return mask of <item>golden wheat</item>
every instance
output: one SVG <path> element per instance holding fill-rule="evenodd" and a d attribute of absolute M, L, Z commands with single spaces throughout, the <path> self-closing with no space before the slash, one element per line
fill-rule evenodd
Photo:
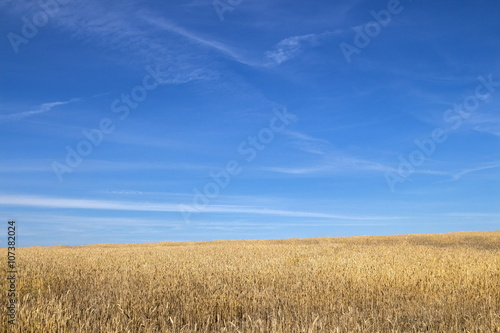
<path fill-rule="evenodd" d="M 18 313 L 16 326 L 7 325 L 5 306 L 0 315 L 3 332 L 296 332 L 500 332 L 500 231 L 423 235 L 303 239 L 259 241 L 229 241 L 112 245 L 108 244 L 73 247 L 34 247 L 17 249 L 18 281 Z M 1 278 L 0 285 L 2 304 L 6 304 L 7 280 Z"/>

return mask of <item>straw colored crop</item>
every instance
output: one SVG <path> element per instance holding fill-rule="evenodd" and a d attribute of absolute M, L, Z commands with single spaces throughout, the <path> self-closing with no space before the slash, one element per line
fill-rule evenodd
<path fill-rule="evenodd" d="M 500 231 L 422 235 L 302 239 L 255 241 L 228 241 L 140 244 L 100 245 L 69 247 L 34 247 L 17 249 L 18 281 L 18 323 L 13 327 L 7 324 L 5 306 L 0 313 L 1 332 L 290 332 L 500 332 Z M 0 300 L 6 305 L 6 278 L 0 279 Z"/>

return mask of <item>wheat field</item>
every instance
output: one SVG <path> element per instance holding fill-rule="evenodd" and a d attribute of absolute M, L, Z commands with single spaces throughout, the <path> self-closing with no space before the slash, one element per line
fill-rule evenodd
<path fill-rule="evenodd" d="M 5 308 L 0 313 L 3 332 L 320 332 L 500 332 L 500 231 L 490 232 L 467 232 L 446 234 L 271 240 L 192 242 L 166 242 L 150 244 L 106 244 L 71 247 L 33 247 L 17 249 L 18 280 L 17 284 L 18 302 L 17 325 L 8 325 Z M 7 279 L 0 280 L 2 304 L 6 304 Z"/>

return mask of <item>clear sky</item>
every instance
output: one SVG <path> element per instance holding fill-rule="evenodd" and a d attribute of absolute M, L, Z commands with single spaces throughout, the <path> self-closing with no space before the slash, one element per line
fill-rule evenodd
<path fill-rule="evenodd" d="M 500 1 L 405 0 L 375 1 L 263 1 L 236 0 L 118 1 L 76 0 L 2 1 L 0 5 L 0 71 L 0 213 L 5 235 L 9 219 L 17 220 L 18 246 L 230 239 L 251 239 L 443 232 L 500 229 Z"/>

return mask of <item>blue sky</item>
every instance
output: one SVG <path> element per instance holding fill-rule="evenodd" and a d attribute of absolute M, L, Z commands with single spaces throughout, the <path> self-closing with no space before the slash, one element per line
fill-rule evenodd
<path fill-rule="evenodd" d="M 19 246 L 231 239 L 255 239 L 441 232 L 500 229 L 500 59 L 500 3 L 496 1 L 260 1 L 145 1 L 45 0 L 41 1 L 1 1 L 0 152 L 0 215 L 4 221 L 17 219 Z"/>

